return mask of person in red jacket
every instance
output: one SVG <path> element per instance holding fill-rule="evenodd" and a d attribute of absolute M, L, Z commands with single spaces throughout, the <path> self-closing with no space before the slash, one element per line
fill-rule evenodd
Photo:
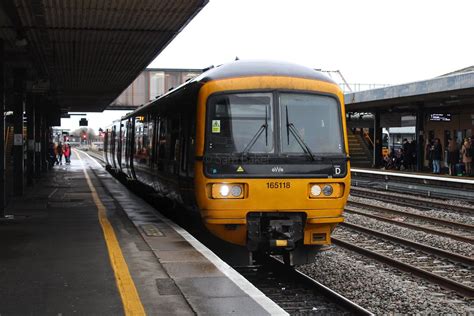
<path fill-rule="evenodd" d="M 70 164 L 71 148 L 69 144 L 65 144 L 63 149 L 63 153 L 65 158 L 65 162 L 66 164 Z"/>

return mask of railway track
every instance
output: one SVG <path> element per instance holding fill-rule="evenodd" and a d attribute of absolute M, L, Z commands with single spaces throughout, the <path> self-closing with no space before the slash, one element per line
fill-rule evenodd
<path fill-rule="evenodd" d="M 292 268 L 285 265 L 277 259 L 270 257 L 262 265 L 238 267 L 234 268 L 250 281 L 266 295 L 274 301 L 290 314 L 301 314 L 310 315 L 314 314 L 369 315 L 373 314 L 314 280 L 302 273 Z M 89 151 L 88 154 L 104 165 L 104 159 L 100 154 Z"/>
<path fill-rule="evenodd" d="M 347 223 L 341 223 L 340 225 L 343 229 L 338 228 L 332 239 L 335 244 L 390 265 L 398 269 L 405 271 L 448 289 L 452 290 L 465 297 L 474 298 L 474 259 L 442 250 L 390 235 L 377 231 L 356 225 Z"/>
<path fill-rule="evenodd" d="M 365 189 L 363 189 L 352 186 L 350 194 L 353 196 L 365 198 L 372 198 L 381 201 L 391 203 L 398 205 L 428 210 L 434 209 L 443 210 L 448 210 L 460 213 L 469 214 L 471 215 L 474 214 L 474 207 L 453 205 L 444 202 L 430 201 L 423 198 L 419 198 L 412 196 L 401 196 L 395 195 L 381 191 L 376 191 Z"/>
<path fill-rule="evenodd" d="M 260 265 L 254 266 L 236 267 L 235 269 L 257 287 L 262 292 L 290 314 L 317 315 L 325 314 L 340 315 L 373 315 L 373 314 L 351 301 L 347 299 L 311 278 L 299 271 L 285 265 L 280 261 L 270 256 Z"/>
<path fill-rule="evenodd" d="M 365 233 L 365 238 L 351 241 L 355 234 L 351 234 L 346 238 L 338 236 L 333 238 L 334 243 L 341 246 L 389 264 L 399 269 L 406 271 L 440 285 L 445 288 L 453 290 L 466 297 L 474 297 L 473 282 L 473 259 L 435 248 L 419 244 L 391 236 L 354 225 L 344 223 L 340 226 L 358 231 L 360 236 Z M 330 290 L 309 277 L 298 271 L 287 267 L 275 259 L 271 263 L 257 266 L 235 268 L 239 272 L 270 298 L 291 314 L 347 314 L 370 315 L 368 311 Z M 103 157 L 92 152 L 88 153 L 103 164 Z M 387 247 L 379 248 L 383 245 Z"/>
<path fill-rule="evenodd" d="M 368 217 L 393 224 L 438 235 L 467 243 L 474 244 L 474 225 L 466 224 L 415 213 L 396 210 L 384 207 L 376 206 L 364 203 L 349 201 L 344 211 L 349 213 L 356 214 Z M 364 211 L 357 210 L 352 207 L 364 209 Z"/>

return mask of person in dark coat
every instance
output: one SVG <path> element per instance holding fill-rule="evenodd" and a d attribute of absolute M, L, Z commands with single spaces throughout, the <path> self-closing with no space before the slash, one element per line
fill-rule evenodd
<path fill-rule="evenodd" d="M 433 161 L 433 173 L 436 174 L 440 174 L 441 168 L 440 164 L 442 159 L 442 146 L 439 138 L 434 139 L 434 143 L 431 148 L 431 157 Z"/>
<path fill-rule="evenodd" d="M 58 160 L 60 165 L 62 165 L 63 150 L 63 146 L 60 142 L 57 147 L 57 154 Z"/>
<path fill-rule="evenodd" d="M 57 156 L 55 148 L 55 144 L 51 142 L 49 144 L 49 163 L 50 167 L 51 167 L 58 163 L 57 158 Z"/>
<path fill-rule="evenodd" d="M 433 170 L 432 158 L 431 156 L 432 152 L 431 149 L 433 145 L 433 141 L 428 139 L 426 142 L 425 151 L 425 159 L 429 161 L 428 162 L 429 170 Z"/>
<path fill-rule="evenodd" d="M 410 169 L 411 165 L 411 149 L 410 144 L 406 138 L 403 141 L 402 149 L 403 165 L 406 170 Z"/>
<path fill-rule="evenodd" d="M 448 138 L 448 152 L 447 150 L 448 155 L 447 159 L 449 170 L 449 175 L 454 176 L 456 175 L 456 166 L 459 162 L 459 150 L 458 145 L 455 139 Z"/>
<path fill-rule="evenodd" d="M 412 140 L 410 143 L 411 161 L 411 170 L 414 171 L 415 171 L 417 164 L 417 144 L 416 140 Z"/>

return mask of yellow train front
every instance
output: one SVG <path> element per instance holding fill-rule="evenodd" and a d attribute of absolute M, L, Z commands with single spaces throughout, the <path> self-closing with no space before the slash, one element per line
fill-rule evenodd
<path fill-rule="evenodd" d="M 211 79 L 200 89 L 197 107 L 196 155 L 199 159 L 195 163 L 195 195 L 205 225 L 212 233 L 229 242 L 247 247 L 249 251 L 282 254 L 289 263 L 296 264 L 311 262 L 322 245 L 330 244 L 330 234 L 337 224 L 343 221 L 342 213 L 349 193 L 350 178 L 343 95 L 337 84 L 314 70 L 296 65 L 276 63 L 236 62 L 210 75 Z"/>
<path fill-rule="evenodd" d="M 315 253 L 324 245 L 331 244 L 330 235 L 335 226 L 343 220 L 342 214 L 349 191 L 350 178 L 343 94 L 335 82 L 313 69 L 288 63 L 261 61 L 236 61 L 209 70 L 124 117 L 106 132 L 105 153 L 109 168 L 127 179 L 136 180 L 154 189 L 156 194 L 184 205 L 189 209 L 199 211 L 206 226 L 213 234 L 226 241 L 247 247 L 251 254 L 266 253 L 283 254 L 288 263 L 299 264 L 313 261 Z"/>

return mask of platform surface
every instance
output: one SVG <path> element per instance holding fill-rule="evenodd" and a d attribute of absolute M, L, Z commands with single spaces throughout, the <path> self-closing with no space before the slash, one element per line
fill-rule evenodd
<path fill-rule="evenodd" d="M 8 213 L 14 214 L 14 220 L 0 220 L 0 315 L 86 314 L 114 315 L 129 314 L 135 303 L 140 304 L 146 314 L 181 315 L 255 315 L 286 314 L 280 308 L 185 231 L 164 217 L 142 200 L 131 193 L 86 154 L 75 151 L 71 165 L 56 166 L 21 198 L 15 198 L 8 207 Z M 111 256 L 110 233 L 103 233 L 106 222 L 110 224 L 127 268 L 117 268 L 117 257 Z M 130 293 L 120 286 L 117 277 L 127 269 L 132 281 L 127 285 L 135 288 L 138 295 L 138 302 L 128 302 Z M 99 221 L 100 207 L 97 202 L 104 207 L 105 224 Z M 97 193 L 98 201 L 93 199 L 93 191 Z"/>

